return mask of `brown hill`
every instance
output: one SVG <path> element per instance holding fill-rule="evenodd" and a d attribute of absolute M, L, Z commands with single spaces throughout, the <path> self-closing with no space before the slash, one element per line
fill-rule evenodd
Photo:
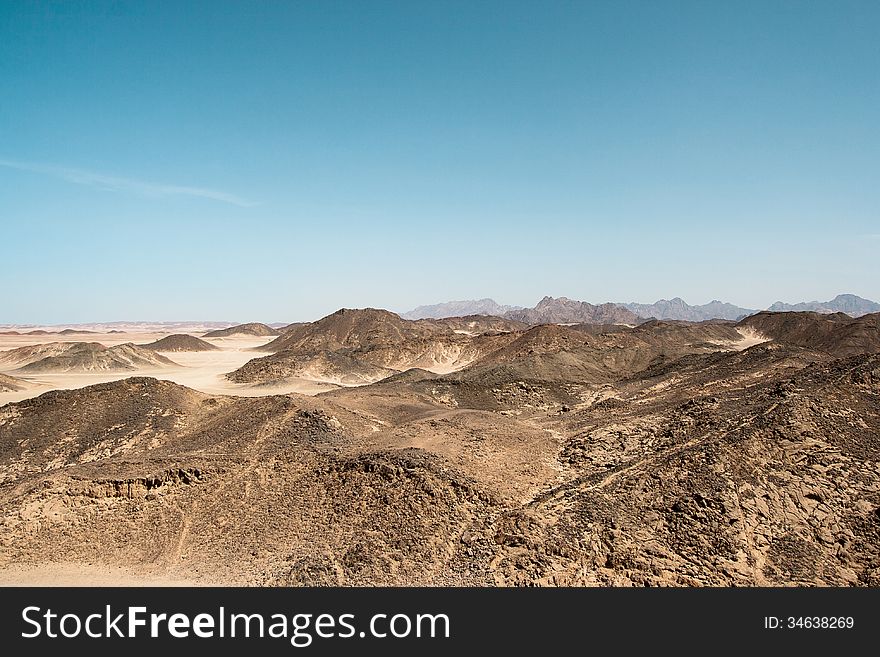
<path fill-rule="evenodd" d="M 568 323 L 619 324 L 627 324 L 634 325 L 642 321 L 636 314 L 624 307 L 610 303 L 595 305 L 586 302 L 576 301 L 565 297 L 555 298 L 546 296 L 533 308 L 508 311 L 503 317 L 530 324 Z"/>
<path fill-rule="evenodd" d="M 53 560 L 102 562 L 121 565 L 139 573 L 177 571 L 190 580 L 282 585 L 441 582 L 449 578 L 450 553 L 447 549 L 490 504 L 489 498 L 445 459 L 423 449 L 372 449 L 358 443 L 357 435 L 371 432 L 357 416 L 328 402 L 292 396 L 249 398 L 212 398 L 172 384 L 148 379 L 133 379 L 79 390 L 50 393 L 29 401 L 0 408 L 0 481 L 16 484 L 0 488 L 0 518 L 4 522 L 3 561 L 13 554 L 17 563 L 41 562 L 50 553 Z M 10 513 L 11 508 L 29 508 L 24 515 Z"/>
<path fill-rule="evenodd" d="M 375 382 L 394 374 L 397 370 L 381 367 L 362 361 L 343 351 L 302 354 L 291 351 L 283 351 L 265 357 L 253 359 L 240 368 L 228 374 L 226 378 L 236 383 L 265 384 L 279 384 L 291 379 L 299 378 L 341 385 L 361 385 Z"/>
<path fill-rule="evenodd" d="M 172 334 L 151 343 L 140 345 L 142 348 L 155 351 L 176 352 L 189 352 L 212 351 L 220 349 L 212 344 L 192 335 L 184 334 Z"/>
<path fill-rule="evenodd" d="M 874 561 L 880 554 L 876 540 L 880 526 L 877 495 L 868 491 L 880 481 L 877 470 L 880 418 L 876 411 L 876 396 L 880 390 L 880 356 L 864 356 L 808 366 L 791 377 L 791 370 L 752 379 L 748 388 L 720 385 L 705 396 L 697 385 L 658 391 L 653 385 L 614 403 L 563 416 L 556 428 L 570 436 L 559 457 L 581 472 L 575 479 L 537 497 L 526 511 L 510 513 L 506 522 L 496 523 L 501 535 L 511 537 L 499 564 L 496 581 L 512 584 L 601 585 L 875 585 L 880 582 Z M 532 518 L 553 519 L 529 531 L 516 530 Z M 586 554 L 588 564 L 579 571 L 573 563 Z M 550 549 L 573 556 L 544 557 Z M 839 422 L 841 411 L 854 421 Z M 841 556 L 838 540 L 847 546 Z"/>
<path fill-rule="evenodd" d="M 276 382 L 289 378 L 306 378 L 349 385 L 371 383 L 387 377 L 395 372 L 415 368 L 444 372 L 460 369 L 509 342 L 516 336 L 512 333 L 484 333 L 473 335 L 457 332 L 451 326 L 460 325 L 480 326 L 477 320 L 463 320 L 459 323 L 430 320 L 406 321 L 389 311 L 365 310 L 343 310 L 318 321 L 287 332 L 260 350 L 276 350 L 272 356 L 254 359 L 226 377 L 237 383 L 260 383 Z M 490 323 L 484 326 L 511 326 L 517 324 L 507 321 L 490 319 Z M 343 372 L 347 366 L 351 372 Z"/>
<path fill-rule="evenodd" d="M 387 345 L 400 344 L 411 339 L 432 336 L 438 331 L 435 327 L 414 321 L 403 320 L 397 315 L 386 310 L 368 309 L 341 309 L 315 322 L 302 325 L 287 331 L 261 349 L 272 351 L 292 350 L 298 353 L 316 353 L 324 351 L 333 351 L 344 348 L 355 348 L 378 345 Z"/>
<path fill-rule="evenodd" d="M 869 314 L 855 319 L 843 313 L 822 314 L 814 312 L 772 312 L 764 311 L 751 316 L 738 323 L 738 327 L 747 327 L 779 342 L 822 351 L 837 357 L 876 352 L 880 351 L 880 323 L 878 314 Z"/>
<path fill-rule="evenodd" d="M 729 324 L 692 324 L 684 322 L 662 322 L 653 320 L 637 327 L 594 334 L 579 327 L 540 325 L 528 330 L 504 347 L 485 356 L 451 377 L 455 379 L 477 381 L 492 385 L 517 380 L 597 384 L 611 381 L 637 372 L 659 362 L 675 359 L 688 354 L 705 353 L 735 349 L 744 336 Z"/>
<path fill-rule="evenodd" d="M 295 322 L 279 328 L 277 330 L 279 334 L 283 334 L 288 332 L 292 330 L 306 325 L 312 322 Z"/>
<path fill-rule="evenodd" d="M 115 371 L 132 371 L 144 368 L 150 369 L 177 365 L 172 361 L 152 351 L 130 343 L 108 347 L 99 343 L 71 342 L 57 342 L 18 348 L 0 353 L 0 368 L 23 372 Z"/>
<path fill-rule="evenodd" d="M 225 337 L 237 335 L 268 336 L 277 336 L 281 334 L 281 331 L 272 328 L 265 324 L 259 323 L 247 323 L 241 325 L 233 326 L 228 328 L 216 330 L 205 333 L 202 337 L 208 338 L 217 337 Z"/>
<path fill-rule="evenodd" d="M 77 329 L 67 328 L 57 333 L 60 335 L 80 335 L 78 334 L 87 335 L 94 335 L 99 332 L 88 330 Z"/>

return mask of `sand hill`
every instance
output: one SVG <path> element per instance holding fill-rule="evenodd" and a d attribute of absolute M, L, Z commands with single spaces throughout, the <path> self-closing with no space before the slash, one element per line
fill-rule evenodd
<path fill-rule="evenodd" d="M 272 328 L 265 324 L 259 323 L 247 323 L 227 328 L 211 331 L 202 336 L 208 338 L 226 337 L 238 335 L 265 336 L 277 336 L 281 334 L 281 331 Z"/>
<path fill-rule="evenodd" d="M 10 376 L 4 374 L 0 374 L 0 392 L 10 392 L 22 390 L 31 387 L 29 383 L 23 380 Z"/>
<path fill-rule="evenodd" d="M 108 347 L 99 343 L 73 342 L 56 342 L 32 346 L 23 347 L 0 353 L 0 365 L 3 369 L 25 373 L 51 372 L 116 371 L 130 371 L 165 367 L 176 365 L 172 361 L 152 351 L 130 343 Z"/>
<path fill-rule="evenodd" d="M 154 351 L 177 352 L 187 352 L 210 351 L 218 350 L 218 348 L 210 343 L 197 337 L 185 334 L 173 334 L 148 344 L 140 345 L 145 349 L 149 349 Z"/>

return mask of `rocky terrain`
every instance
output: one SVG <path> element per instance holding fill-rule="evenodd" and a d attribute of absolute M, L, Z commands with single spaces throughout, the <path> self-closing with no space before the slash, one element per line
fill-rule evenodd
<path fill-rule="evenodd" d="M 781 342 L 816 349 L 840 357 L 863 353 L 880 351 L 880 313 L 861 316 L 855 319 L 843 313 L 821 314 L 811 312 L 793 313 L 780 313 L 762 312 L 745 319 L 739 324 Z"/>
<path fill-rule="evenodd" d="M 287 331 L 258 350 L 276 352 L 271 355 L 255 359 L 226 376 L 235 383 L 276 384 L 292 378 L 303 378 L 325 383 L 344 385 L 359 385 L 375 382 L 402 371 L 415 368 L 446 372 L 462 368 L 513 339 L 513 330 L 523 328 L 523 324 L 501 318 L 472 316 L 463 318 L 409 321 L 385 310 L 367 309 L 343 309 L 316 322 L 305 324 Z"/>
<path fill-rule="evenodd" d="M 240 335 L 263 336 L 277 336 L 282 332 L 262 323 L 247 323 L 226 328 L 210 331 L 204 334 L 203 337 L 207 338 L 226 337 Z"/>
<path fill-rule="evenodd" d="M 218 347 L 202 339 L 186 334 L 173 334 L 147 344 L 141 345 L 144 349 L 149 349 L 154 351 L 175 352 L 187 352 L 210 351 L 218 350 Z"/>
<path fill-rule="evenodd" d="M 142 377 L 47 393 L 0 408 L 0 569 L 76 564 L 194 583 L 277 585 L 879 586 L 880 565 L 880 316 L 851 317 L 810 313 L 760 313 L 738 322 L 649 321 L 630 327 L 619 325 L 486 325 L 469 318 L 441 323 L 405 320 L 384 310 L 344 310 L 276 338 L 271 352 L 229 375 L 249 379 L 333 374 L 341 386 L 313 397 L 293 394 L 242 397 L 210 395 L 165 381 Z M 445 360 L 436 358 L 440 345 L 451 351 Z M 408 365 L 431 358 L 434 366 Z"/>
<path fill-rule="evenodd" d="M 146 348 L 129 343 L 107 347 L 97 342 L 53 342 L 32 346 L 28 346 L 0 352 L 0 369 L 23 373 L 101 371 L 129 371 L 174 366 L 173 361 Z"/>

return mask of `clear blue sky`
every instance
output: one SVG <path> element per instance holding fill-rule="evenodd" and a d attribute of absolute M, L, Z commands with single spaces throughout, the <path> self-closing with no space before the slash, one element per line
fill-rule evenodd
<path fill-rule="evenodd" d="M 503 303 L 531 305 L 546 294 L 592 301 L 652 301 L 677 295 L 694 304 L 717 298 L 748 307 L 826 298 L 845 291 L 880 300 L 880 2 L 862 2 L 416 2 L 15 2 L 0 4 L 0 323 L 202 319 L 282 321 L 314 319 L 340 307 L 376 306 L 402 311 L 423 303 L 490 296 Z"/>

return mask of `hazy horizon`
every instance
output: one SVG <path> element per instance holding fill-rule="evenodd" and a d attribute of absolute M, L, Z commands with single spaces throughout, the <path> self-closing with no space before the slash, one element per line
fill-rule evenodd
<path fill-rule="evenodd" d="M 475 298 L 428 302 L 409 308 L 385 308 L 372 304 L 357 306 L 340 306 L 318 316 L 269 319 L 262 317 L 243 317 L 231 320 L 212 317 L 178 318 L 136 318 L 96 319 L 79 321 L 35 322 L 0 322 L 0 328 L 19 327 L 54 327 L 98 325 L 131 324 L 165 324 L 169 325 L 180 324 L 205 324 L 231 326 L 252 322 L 258 322 L 270 325 L 281 325 L 303 321 L 314 321 L 344 308 L 374 308 L 387 310 L 401 315 L 421 307 L 459 302 L 478 301 L 485 299 Z M 658 298 L 650 302 L 632 301 L 598 301 L 586 299 L 573 299 L 577 301 L 586 301 L 595 305 L 606 303 L 643 303 L 648 305 L 661 301 L 670 301 L 676 296 Z M 765 310 L 772 304 L 759 308 L 751 308 L 723 299 L 713 299 L 700 303 L 692 303 L 685 299 L 681 299 L 691 306 L 698 306 L 717 301 L 756 311 Z M 485 297 L 502 305 L 527 308 L 533 307 L 541 298 L 530 303 L 520 304 L 506 303 L 490 297 Z M 834 295 L 828 299 L 776 300 L 791 304 L 807 302 L 827 302 L 839 295 Z M 546 295 L 558 298 L 566 295 Z M 877 300 L 862 297 L 869 301 Z M 839 294 L 850 294 L 845 291 Z"/>
<path fill-rule="evenodd" d="M 845 292 L 880 301 L 880 182 L 880 48 L 880 3 L 851 1 L 816 3 L 770 2 L 716 3 L 310 2 L 263 5 L 233 2 L 141 3 L 77 2 L 0 5 L 0 91 L 0 180 L 2 324 L 56 325 L 124 321 L 217 321 L 296 321 L 322 317 L 342 307 L 378 307 L 400 312 L 446 300 L 492 298 L 500 304 L 532 306 L 545 295 L 588 301 L 650 303 L 679 296 L 693 306 L 716 299 L 750 309 L 831 298 Z"/>

